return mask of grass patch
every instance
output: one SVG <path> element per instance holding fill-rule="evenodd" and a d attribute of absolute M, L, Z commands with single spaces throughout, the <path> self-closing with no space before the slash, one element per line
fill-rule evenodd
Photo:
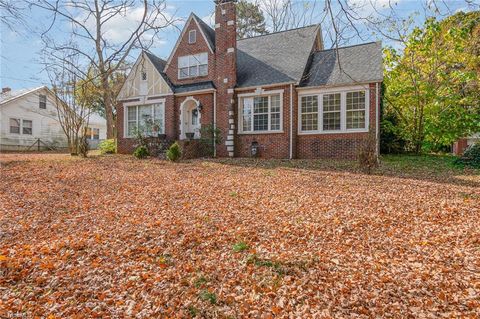
<path fill-rule="evenodd" d="M 191 317 L 195 317 L 199 314 L 199 310 L 195 307 L 191 305 L 188 308 L 188 312 Z"/>
<path fill-rule="evenodd" d="M 230 197 L 237 197 L 238 195 L 238 193 L 234 191 L 230 192 L 229 196 L 230 194 Z"/>
<path fill-rule="evenodd" d="M 203 276 L 198 277 L 194 282 L 194 286 L 198 289 L 198 288 L 202 287 L 208 283 L 208 282 L 207 278 L 202 275 Z"/>
<path fill-rule="evenodd" d="M 210 292 L 206 290 L 202 290 L 199 295 L 199 296 L 201 300 L 210 302 L 213 306 L 214 305 L 217 303 L 217 298 L 215 294 Z"/>
<path fill-rule="evenodd" d="M 239 242 L 233 245 L 233 251 L 237 253 L 240 252 L 241 252 L 248 249 L 250 247 L 244 242 Z"/>

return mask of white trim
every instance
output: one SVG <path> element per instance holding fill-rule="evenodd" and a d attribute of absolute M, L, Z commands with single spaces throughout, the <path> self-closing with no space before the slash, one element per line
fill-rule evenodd
<path fill-rule="evenodd" d="M 289 158 L 292 159 L 293 157 L 293 84 L 290 84 L 290 125 L 289 130 L 290 128 L 289 139 Z"/>
<path fill-rule="evenodd" d="M 233 20 L 229 20 L 228 22 L 227 20 L 227 25 L 229 26 L 233 26 L 234 25 L 234 21 Z"/>
<path fill-rule="evenodd" d="M 290 82 L 285 82 L 272 84 L 257 86 L 243 87 L 239 88 L 235 88 L 235 91 L 243 91 L 257 89 L 263 89 L 273 87 L 283 86 L 286 85 L 295 84 L 297 83 L 292 81 Z"/>
<path fill-rule="evenodd" d="M 370 111 L 370 89 L 360 85 L 355 86 L 341 87 L 320 89 L 298 92 L 297 109 L 298 118 L 297 119 L 298 131 L 297 135 L 339 134 L 360 133 L 368 132 L 370 125 L 369 113 Z M 346 92 L 365 91 L 365 128 L 357 129 L 346 129 Z M 340 101 L 341 105 L 340 112 L 340 130 L 323 130 L 323 94 L 333 94 L 335 93 L 341 93 Z M 302 120 L 301 103 L 302 96 L 311 96 L 313 95 L 318 96 L 318 126 L 316 131 L 302 131 L 301 120 Z"/>
<path fill-rule="evenodd" d="M 201 52 L 199 53 L 187 55 L 177 57 L 177 77 L 179 80 L 192 79 L 201 77 L 208 76 L 209 69 L 208 65 L 209 63 L 209 59 L 208 52 Z M 180 67 L 180 63 L 179 62 L 180 58 L 187 58 L 188 60 L 188 67 Z M 200 74 L 200 66 L 201 66 L 206 64 L 207 68 L 207 73 L 205 74 Z M 206 54 L 207 62 L 203 64 L 200 64 L 200 60 L 199 56 Z M 197 71 L 197 75 L 191 76 L 189 71 L 191 67 L 196 67 Z M 186 69 L 184 68 L 188 69 L 188 75 L 186 76 L 181 76 L 181 69 Z M 190 64 L 190 63 L 192 59 L 198 63 L 195 64 Z"/>
<path fill-rule="evenodd" d="M 220 28 L 220 23 L 216 23 L 215 25 L 215 29 Z"/>
<path fill-rule="evenodd" d="M 213 122 L 214 134 L 216 133 L 216 129 L 217 125 L 216 120 L 216 91 L 214 91 L 213 94 Z M 216 156 L 216 151 L 217 153 L 215 139 L 214 137 L 213 149 L 214 155 L 213 157 L 215 158 Z"/>
<path fill-rule="evenodd" d="M 377 149 L 376 147 L 377 155 L 377 159 L 380 154 L 380 114 L 379 95 L 379 84 L 377 81 L 376 86 L 376 106 L 375 104 L 376 112 L 376 135 Z"/>
<path fill-rule="evenodd" d="M 133 103 L 136 101 L 128 102 L 130 100 L 140 99 L 141 100 L 145 98 L 145 100 L 146 102 L 149 97 L 156 97 L 163 98 L 168 96 L 172 96 L 175 94 L 173 93 L 165 93 L 163 94 L 159 94 L 143 96 L 137 96 L 129 97 L 117 100 L 118 102 L 129 103 Z M 127 102 L 124 102 L 125 101 Z"/>
<path fill-rule="evenodd" d="M 197 29 L 192 29 L 194 30 L 189 30 L 188 37 L 188 44 L 195 44 L 197 39 L 196 30 Z M 192 42 L 191 40 L 191 34 L 194 34 L 194 38 Z"/>
<path fill-rule="evenodd" d="M 235 51 L 233 47 L 227 49 L 227 53 L 233 53 Z"/>
<path fill-rule="evenodd" d="M 170 55 L 165 66 L 164 71 L 168 69 L 181 41 L 192 19 L 196 22 L 197 26 L 205 41 L 211 53 L 214 54 L 214 51 L 210 44 L 210 42 L 208 41 L 206 36 L 202 30 L 199 23 L 194 17 L 193 13 L 192 13 L 187 20 L 187 21 L 179 37 L 178 38 L 173 50 L 172 50 Z"/>
<path fill-rule="evenodd" d="M 284 90 L 274 90 L 266 91 L 260 88 L 255 92 L 251 93 L 237 94 L 238 104 L 238 117 L 237 121 L 238 127 L 238 134 L 243 135 L 268 134 L 284 133 L 283 122 L 283 98 Z M 243 106 L 241 102 L 242 98 L 255 97 L 260 97 L 263 96 L 268 96 L 268 130 L 260 131 L 254 131 L 252 122 L 252 131 L 243 131 Z M 280 130 L 270 130 L 271 124 L 271 95 L 279 95 L 280 103 Z"/>
<path fill-rule="evenodd" d="M 351 85 L 345 84 L 332 85 L 320 86 L 298 87 L 296 88 L 300 95 L 300 91 L 302 92 L 301 94 L 304 94 L 311 91 L 314 92 L 321 90 L 323 91 L 326 90 L 340 90 L 344 88 L 353 87 L 360 87 L 366 89 L 368 89 L 370 83 L 374 83 L 376 81 L 380 81 L 381 82 L 383 80 L 373 80 L 375 81 L 366 82 L 358 82 L 354 84 Z"/>
<path fill-rule="evenodd" d="M 200 104 L 200 101 L 196 99 L 192 96 L 188 96 L 180 105 L 180 140 L 182 140 L 186 139 L 185 124 L 184 117 L 185 107 L 186 103 L 190 102 L 194 102 L 197 109 L 197 111 Z M 198 111 L 198 122 L 197 126 L 199 127 L 198 131 L 193 132 L 194 134 L 194 140 L 196 137 L 196 139 L 200 138 L 201 119 L 201 112 Z"/>
<path fill-rule="evenodd" d="M 216 89 L 212 88 L 208 89 L 205 89 L 201 90 L 191 91 L 180 93 L 176 93 L 173 95 L 178 96 L 189 96 L 193 94 L 203 94 L 207 93 L 216 92 Z"/>

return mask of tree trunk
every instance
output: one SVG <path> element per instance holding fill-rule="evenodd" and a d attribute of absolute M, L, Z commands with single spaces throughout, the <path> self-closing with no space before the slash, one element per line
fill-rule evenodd
<path fill-rule="evenodd" d="M 115 133 L 114 128 L 115 126 L 113 114 L 113 109 L 112 100 L 110 94 L 110 90 L 108 78 L 108 74 L 107 76 L 102 76 L 102 81 L 103 97 L 105 106 L 105 110 L 107 129 L 107 139 L 111 139 L 115 138 Z"/>

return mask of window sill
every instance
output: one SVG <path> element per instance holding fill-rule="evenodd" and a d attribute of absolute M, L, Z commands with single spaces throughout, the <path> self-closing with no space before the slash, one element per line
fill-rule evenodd
<path fill-rule="evenodd" d="M 283 129 L 282 131 L 264 131 L 242 132 L 238 132 L 238 135 L 250 135 L 267 134 L 280 134 L 284 133 Z"/>
<path fill-rule="evenodd" d="M 361 133 L 367 133 L 370 131 L 367 129 L 358 129 L 356 130 L 348 130 L 328 131 L 308 131 L 304 132 L 300 131 L 299 130 L 298 135 L 321 135 L 338 134 L 342 134 Z"/>

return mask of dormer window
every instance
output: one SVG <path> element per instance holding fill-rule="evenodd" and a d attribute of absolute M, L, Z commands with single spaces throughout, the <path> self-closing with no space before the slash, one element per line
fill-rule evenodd
<path fill-rule="evenodd" d="M 191 30 L 190 29 L 188 38 L 189 44 L 193 44 L 196 43 L 196 30 Z"/>
<path fill-rule="evenodd" d="M 200 76 L 204 76 L 208 74 L 208 53 L 204 52 L 205 53 L 194 54 L 196 55 L 183 56 L 178 58 L 178 78 L 181 79 L 190 78 Z"/>

